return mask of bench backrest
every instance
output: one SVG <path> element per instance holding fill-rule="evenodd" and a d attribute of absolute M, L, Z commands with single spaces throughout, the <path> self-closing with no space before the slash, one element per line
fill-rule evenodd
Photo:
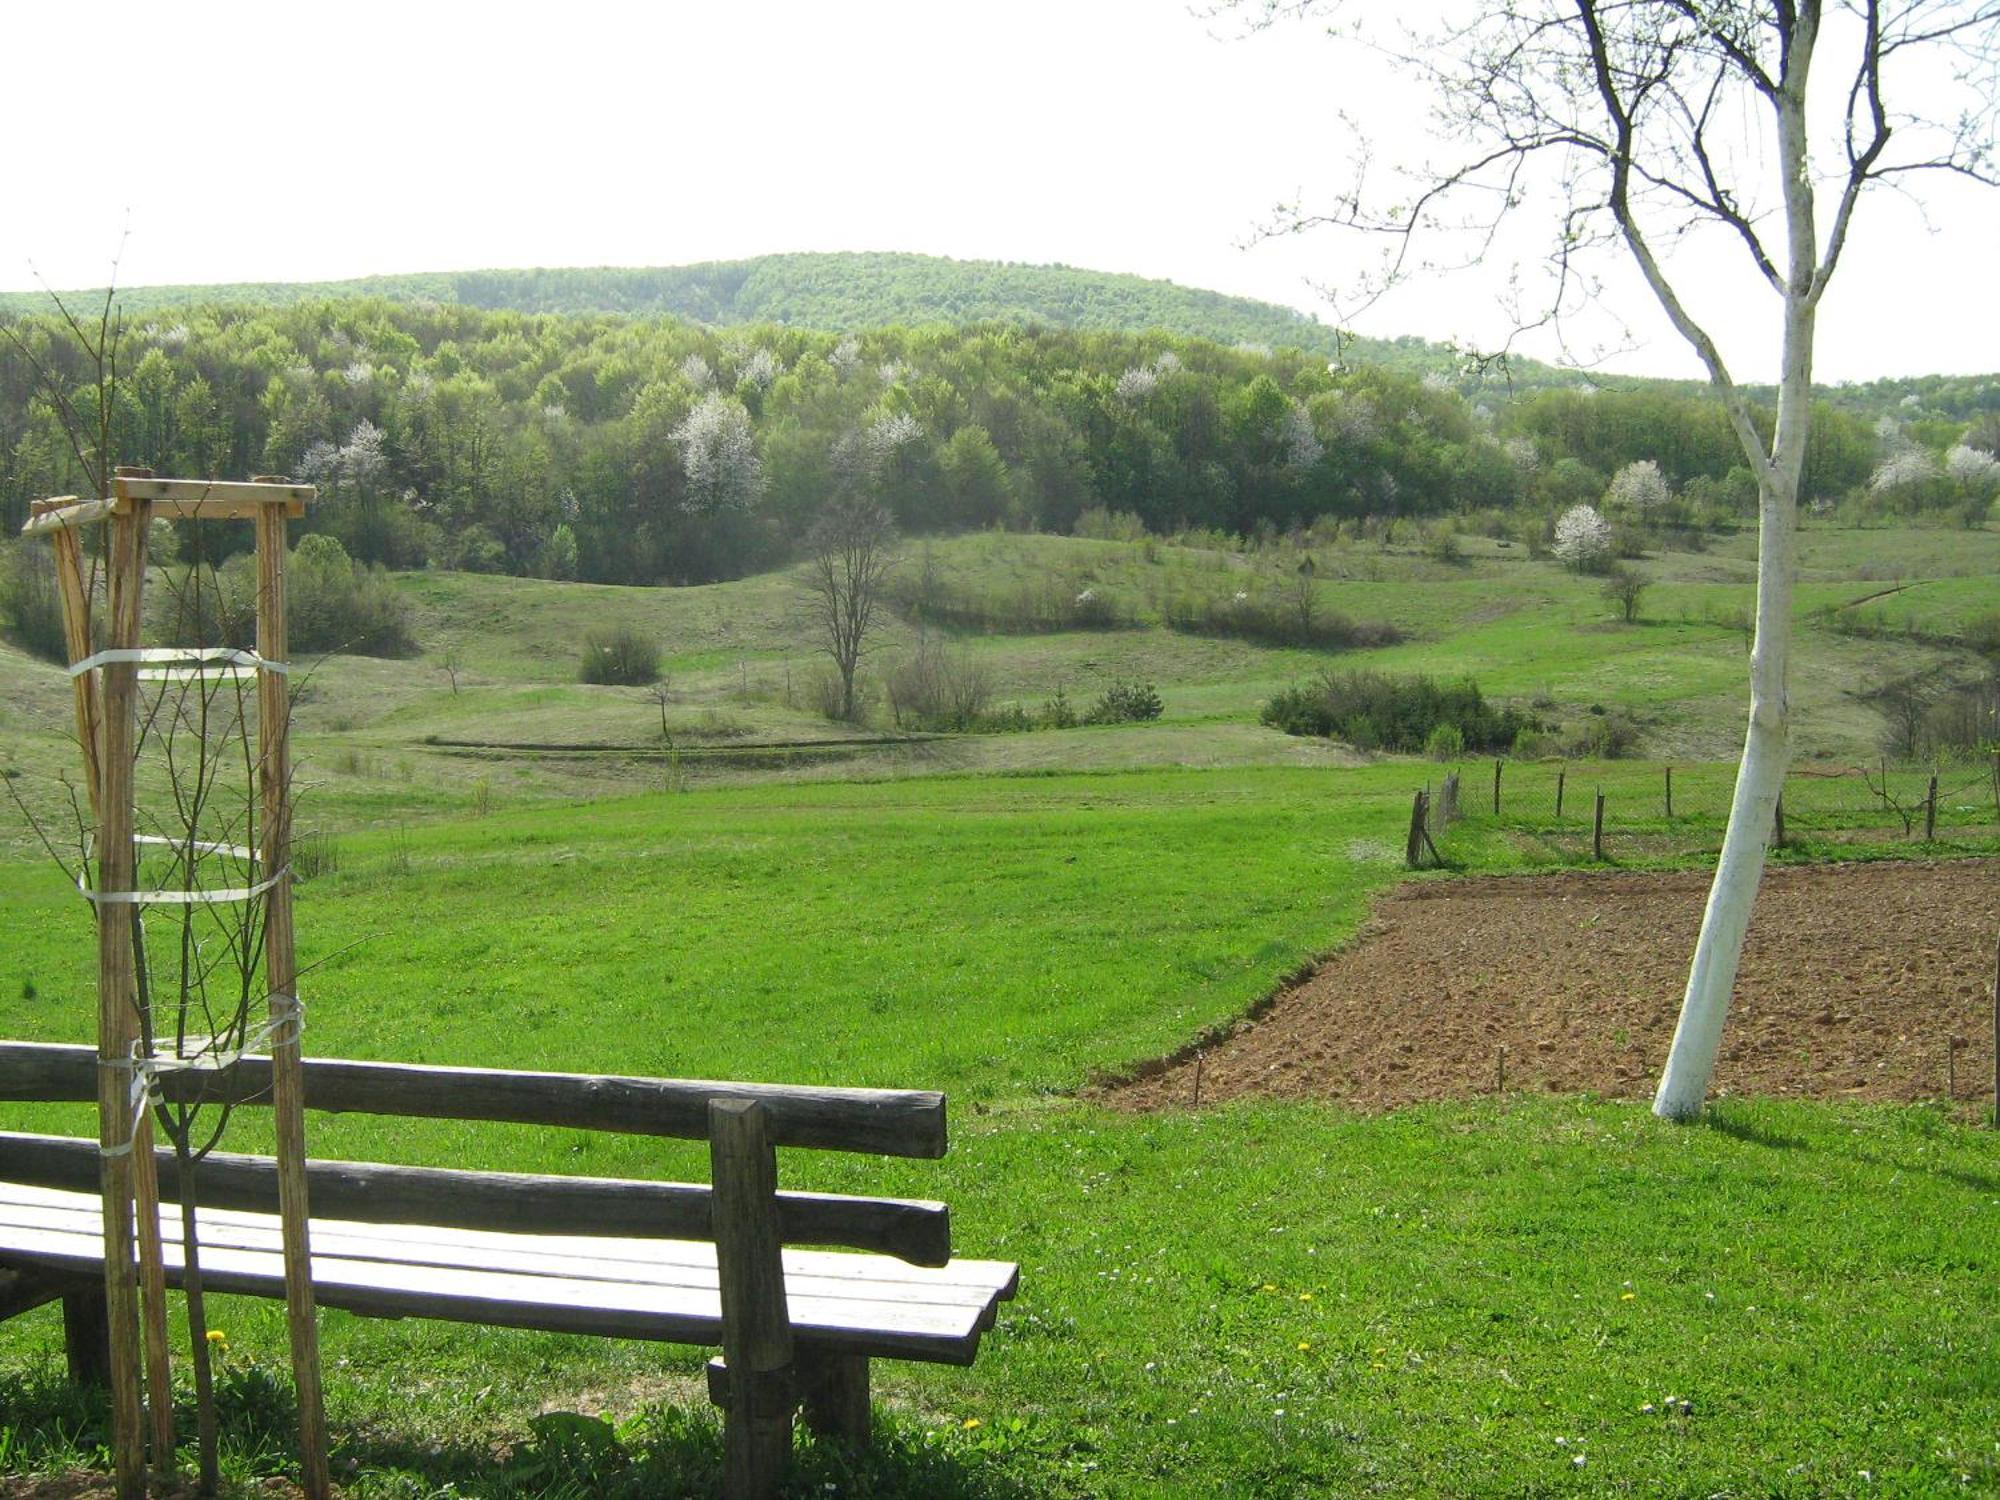
<path fill-rule="evenodd" d="M 758 1105 L 770 1144 L 924 1158 L 944 1155 L 945 1099 L 935 1092 L 826 1088 L 421 1066 L 307 1058 L 304 1063 L 306 1107 L 326 1111 L 519 1123 L 684 1139 L 710 1139 L 710 1103 L 733 1100 Z M 320 1217 L 568 1234 L 713 1239 L 713 1191 L 706 1185 L 314 1161 L 307 1168 L 313 1212 Z M 875 1250 L 921 1265 L 941 1265 L 950 1258 L 949 1216 L 943 1203 L 779 1191 L 775 1205 L 783 1243 Z M 96 1099 L 97 1054 L 87 1046 L 0 1042 L 0 1101 L 84 1102 Z M 99 1180 L 95 1142 L 57 1137 L 0 1134 L 0 1174 L 36 1185 L 92 1191 Z M 201 1201 L 216 1207 L 271 1211 L 277 1204 L 277 1175 L 270 1159 L 212 1153 L 199 1167 Z M 271 1070 L 268 1058 L 246 1057 L 224 1069 L 158 1074 L 163 1097 L 257 1105 L 270 1100 Z M 163 1149 L 159 1156 L 162 1197 L 177 1200 L 175 1160 Z"/>

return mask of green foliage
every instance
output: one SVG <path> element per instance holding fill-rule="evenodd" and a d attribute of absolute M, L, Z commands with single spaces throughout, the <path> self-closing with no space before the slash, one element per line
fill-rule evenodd
<path fill-rule="evenodd" d="M 1163 711 L 1163 703 L 1152 683 L 1118 682 L 1108 688 L 1085 715 L 1084 722 L 1092 724 L 1112 724 L 1132 722 L 1147 722 L 1158 719 Z"/>
<path fill-rule="evenodd" d="M 1424 750 L 1441 729 L 1456 730 L 1461 750 L 1505 751 L 1531 721 L 1512 708 L 1498 709 L 1487 703 L 1473 680 L 1442 684 L 1427 676 L 1395 676 L 1373 670 L 1323 674 L 1318 684 L 1286 688 L 1265 704 L 1261 720 L 1291 734 L 1343 738 L 1361 749 L 1414 753 Z"/>
<path fill-rule="evenodd" d="M 1427 758 L 1437 761 L 1449 761 L 1462 755 L 1465 750 L 1465 735 L 1457 723 L 1441 723 L 1432 729 L 1425 741 L 1424 753 Z"/>
<path fill-rule="evenodd" d="M 593 630 L 586 636 L 579 663 L 579 680 L 587 684 L 604 685 L 645 686 L 659 680 L 661 665 L 659 646 L 651 637 L 633 628 L 621 626 L 606 630 Z"/>
<path fill-rule="evenodd" d="M 0 541 L 0 636 L 38 658 L 64 664 L 68 659 L 60 593 L 47 545 L 16 540 Z"/>

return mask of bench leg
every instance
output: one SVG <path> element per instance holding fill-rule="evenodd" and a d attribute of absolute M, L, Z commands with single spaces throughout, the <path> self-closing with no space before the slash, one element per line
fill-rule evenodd
<path fill-rule="evenodd" d="M 66 1359 L 71 1380 L 79 1384 L 106 1385 L 110 1378 L 110 1342 L 108 1301 L 103 1285 L 77 1286 L 63 1293 L 62 1302 Z"/>
<path fill-rule="evenodd" d="M 815 1435 L 861 1446 L 868 1442 L 871 1432 L 869 1361 L 863 1356 L 800 1353 L 798 1371 L 805 1424 Z"/>
<path fill-rule="evenodd" d="M 707 1366 L 710 1400 L 724 1412 L 725 1496 L 730 1500 L 767 1500 L 776 1494 L 791 1458 L 793 1423 L 798 1400 L 789 1371 L 731 1372 L 723 1359 L 712 1359 Z"/>

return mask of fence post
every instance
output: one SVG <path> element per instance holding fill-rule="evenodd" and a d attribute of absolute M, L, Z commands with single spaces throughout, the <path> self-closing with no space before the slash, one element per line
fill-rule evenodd
<path fill-rule="evenodd" d="M 1566 766 L 1559 767 L 1556 792 L 1555 813 L 1556 820 L 1560 821 L 1563 815 L 1564 798 L 1566 777 Z"/>
<path fill-rule="evenodd" d="M 1782 796 L 1781 794 L 1776 802 L 1774 810 L 1774 847 L 1781 849 L 1786 846 L 1786 834 Z"/>
<path fill-rule="evenodd" d="M 1493 786 L 1493 811 L 1495 818 L 1501 814 L 1501 784 L 1503 761 L 1497 757 L 1494 763 Z"/>
<path fill-rule="evenodd" d="M 1665 815 L 1670 821 L 1673 817 L 1673 781 L 1672 766 L 1664 767 L 1664 779 L 1665 783 L 1664 798 Z"/>
<path fill-rule="evenodd" d="M 1935 839 L 1937 808 L 1937 775 L 1934 770 L 1929 779 L 1926 803 L 1925 823 L 1926 829 L 1925 839 L 1928 843 Z"/>
<path fill-rule="evenodd" d="M 1603 832 L 1605 805 L 1605 797 L 1600 788 L 1595 795 L 1593 826 L 1593 858 L 1600 862 L 1604 859 L 1603 846 Z"/>
<path fill-rule="evenodd" d="M 1406 844 L 1406 866 L 1414 870 L 1419 867 L 1428 801 L 1427 793 L 1420 788 L 1414 795 L 1410 826 Z"/>

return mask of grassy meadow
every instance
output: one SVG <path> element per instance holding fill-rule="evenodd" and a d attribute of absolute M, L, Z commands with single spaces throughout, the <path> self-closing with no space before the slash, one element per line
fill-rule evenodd
<path fill-rule="evenodd" d="M 878 1447 L 864 1458 L 802 1443 L 791 1493 L 975 1497 L 1389 1494 L 1936 1495 L 2000 1491 L 2000 1136 L 1963 1111 L 1728 1100 L 1697 1127 L 1664 1127 L 1635 1103 L 1521 1095 L 1365 1117 L 1317 1104 L 1253 1104 L 1136 1118 L 1078 1097 L 1078 1088 L 1238 1017 L 1302 964 L 1350 938 L 1400 868 L 1411 791 L 1443 768 L 1285 737 L 1255 722 L 1264 696 L 1327 665 L 1325 655 L 1164 627 L 1175 591 L 1280 589 L 1297 572 L 1294 554 L 988 534 L 934 545 L 926 567 L 996 621 L 952 636 L 1005 702 L 1088 701 L 1117 679 L 1154 681 L 1167 708 L 1157 723 L 931 739 L 828 726 L 813 710 L 799 590 L 783 575 L 694 590 L 632 590 L 445 574 L 401 577 L 426 654 L 400 663 L 336 657 L 314 671 L 299 711 L 305 826 L 324 832 L 323 860 L 297 904 L 314 1052 L 416 1061 L 942 1088 L 952 1094 L 952 1152 L 943 1162 L 887 1163 L 792 1151 L 780 1162 L 787 1186 L 945 1198 L 962 1254 L 1020 1260 L 1023 1288 L 968 1371 L 876 1365 Z M 1403 640 L 1337 661 L 1461 676 L 1566 721 L 1621 707 L 1642 723 L 1644 760 L 1570 766 L 1574 824 L 1588 788 L 1643 804 L 1673 758 L 1681 797 L 1675 854 L 1635 841 L 1620 862 L 1685 861 L 1714 836 L 1742 715 L 1746 542 L 1655 558 L 1639 624 L 1616 624 L 1595 583 L 1476 537 L 1457 563 L 1377 542 L 1321 550 L 1312 586 L 1324 609 L 1399 627 Z M 713 1488 L 721 1454 L 694 1350 L 323 1315 L 337 1464 L 355 1497 L 698 1494 Z M 1866 690 L 1892 676 L 1973 669 L 1957 638 L 2000 569 L 2000 533 L 1807 531 L 1796 698 L 1803 755 L 1826 766 L 1872 759 L 1881 722 Z M 95 1006 L 89 913 L 11 813 L 0 863 L 0 1036 L 80 1040 Z M 582 1133 L 316 1117 L 316 1155 L 613 1175 L 698 1175 L 698 1152 Z M 46 1309 L 0 1325 L 0 1476 L 101 1461 L 102 1409 L 62 1381 L 60 1318 Z M 225 1300 L 227 1472 L 245 1490 L 286 1467 L 281 1308 Z M 68 694 L 61 673 L 0 647 L 1 761 L 31 808 L 59 808 Z M 1468 871 L 1540 868 L 1578 858 L 1540 809 L 1554 765 L 1510 764 L 1508 816 L 1455 829 L 1445 851 Z M 671 748 L 646 694 L 573 681 L 583 632 L 623 622 L 665 643 Z M 1113 599 L 1121 629 L 1008 630 L 1006 613 L 1050 579 Z M 1972 810 L 1929 853 L 1992 852 L 2000 836 Z M 88 1128 L 76 1110 L 11 1108 L 7 1128 Z M 1835 628 L 1843 606 L 1883 588 L 1879 629 Z M 895 617 L 878 661 L 910 646 L 915 628 Z M 264 1122 L 244 1114 L 230 1145 L 252 1150 Z"/>

